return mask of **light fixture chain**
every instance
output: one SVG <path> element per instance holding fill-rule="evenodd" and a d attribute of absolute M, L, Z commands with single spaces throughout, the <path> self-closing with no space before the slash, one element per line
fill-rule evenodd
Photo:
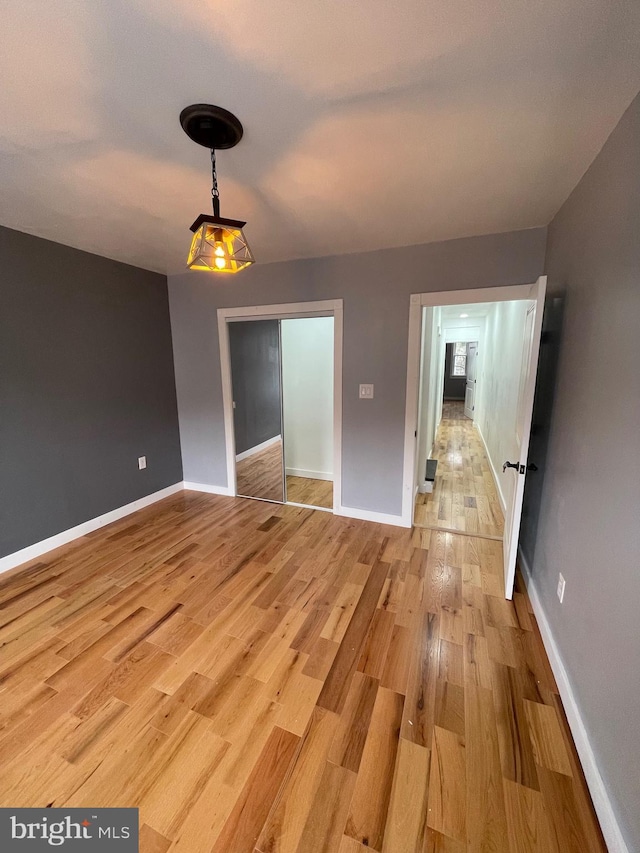
<path fill-rule="evenodd" d="M 212 189 L 211 191 L 214 215 L 220 217 L 220 209 L 219 192 L 217 179 L 216 162 L 215 149 L 211 148 L 212 181 Z"/>

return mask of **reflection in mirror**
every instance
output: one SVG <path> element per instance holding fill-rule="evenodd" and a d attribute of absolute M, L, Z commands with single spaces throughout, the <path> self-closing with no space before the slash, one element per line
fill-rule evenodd
<path fill-rule="evenodd" d="M 316 507 L 333 508 L 333 423 L 334 317 L 317 317 L 313 318 L 286 319 L 281 321 L 283 406 L 287 501 Z"/>
<path fill-rule="evenodd" d="M 233 395 L 236 454 L 237 495 L 284 502 L 284 460 L 282 434 L 282 422 L 280 336 L 278 320 L 233 322 L 229 324 L 230 359 Z"/>

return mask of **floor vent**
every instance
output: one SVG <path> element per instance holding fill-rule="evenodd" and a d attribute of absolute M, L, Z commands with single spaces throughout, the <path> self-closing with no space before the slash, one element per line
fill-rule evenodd
<path fill-rule="evenodd" d="M 429 493 L 433 492 L 434 484 L 437 470 L 438 460 L 434 459 L 428 459 L 426 463 L 425 482 L 419 486 L 419 493 Z"/>

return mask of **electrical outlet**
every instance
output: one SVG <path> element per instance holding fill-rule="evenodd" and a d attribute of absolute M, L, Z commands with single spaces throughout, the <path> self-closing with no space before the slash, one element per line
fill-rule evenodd
<path fill-rule="evenodd" d="M 564 577 L 560 572 L 559 576 L 557 590 L 557 595 L 560 602 L 562 604 L 565 592 L 565 587 L 566 583 Z"/>
<path fill-rule="evenodd" d="M 146 456 L 140 456 L 142 457 L 138 457 L 138 466 L 139 470 L 141 470 L 146 469 L 147 465 Z"/>
<path fill-rule="evenodd" d="M 374 388 L 373 384 L 360 384 L 359 389 L 359 399 L 373 399 L 374 395 Z"/>

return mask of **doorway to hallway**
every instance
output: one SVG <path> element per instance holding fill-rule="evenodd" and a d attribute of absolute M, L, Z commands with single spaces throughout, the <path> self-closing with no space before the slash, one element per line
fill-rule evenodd
<path fill-rule="evenodd" d="M 504 596 L 512 598 L 529 441 L 546 280 L 543 276 L 535 284 L 464 291 L 418 294 L 411 297 L 408 357 L 403 514 L 419 526 L 503 540 Z M 454 400 L 445 400 L 445 382 L 455 379 L 464 380 L 464 392 L 458 391 L 461 405 L 453 406 Z M 472 357 L 471 370 L 465 362 Z"/>

